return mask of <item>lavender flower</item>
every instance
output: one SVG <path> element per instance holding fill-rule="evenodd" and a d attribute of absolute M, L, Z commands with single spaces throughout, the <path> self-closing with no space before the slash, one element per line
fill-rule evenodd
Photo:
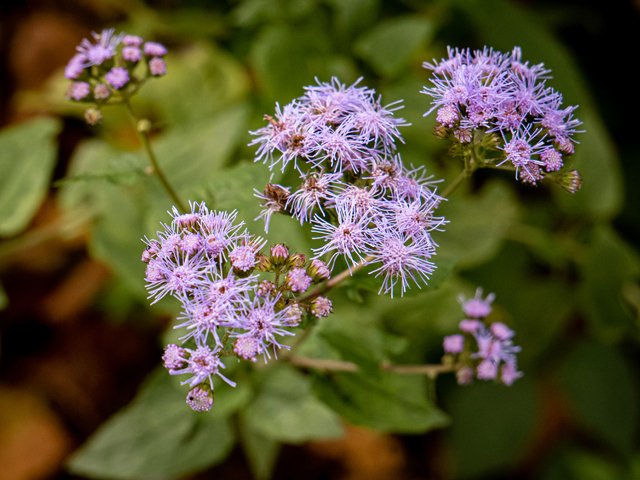
<path fill-rule="evenodd" d="M 138 62 L 142 57 L 142 53 L 140 49 L 136 46 L 127 46 L 122 49 L 123 59 L 133 62 Z"/>
<path fill-rule="evenodd" d="M 446 336 L 443 343 L 444 351 L 448 353 L 457 354 L 462 352 L 464 348 L 464 336 L 457 334 L 456 335 Z"/>
<path fill-rule="evenodd" d="M 190 355 L 187 361 L 188 366 L 182 369 L 170 371 L 170 373 L 175 375 L 182 374 L 189 374 L 194 375 L 189 379 L 181 383 L 188 384 L 193 387 L 204 381 L 208 380 L 209 384 L 213 390 L 212 376 L 216 375 L 233 387 L 237 385 L 220 373 L 220 369 L 226 368 L 224 364 L 217 355 L 219 348 L 212 350 L 207 346 L 198 346 L 195 350 L 185 349 Z"/>
<path fill-rule="evenodd" d="M 154 42 L 146 42 L 144 46 L 144 51 L 145 55 L 148 55 L 158 57 L 163 56 L 167 54 L 167 49 L 162 45 L 158 43 Z"/>
<path fill-rule="evenodd" d="M 116 67 L 106 74 L 105 78 L 110 85 L 116 89 L 120 89 L 130 81 L 129 72 L 124 68 L 120 67 Z"/>
<path fill-rule="evenodd" d="M 459 300 L 462 305 L 463 312 L 469 317 L 476 318 L 483 318 L 488 316 L 492 310 L 491 304 L 495 298 L 495 294 L 491 293 L 483 300 L 482 297 L 483 289 L 479 286 L 476 290 L 474 298 L 467 300 L 463 296 L 459 296 Z M 475 328 L 482 323 L 474 323 Z M 462 323 L 461 328 L 462 330 Z"/>
<path fill-rule="evenodd" d="M 97 43 L 93 45 L 88 39 L 83 39 L 80 46 L 76 48 L 84 58 L 83 68 L 95 65 L 100 65 L 105 61 L 112 58 L 116 53 L 116 47 L 121 41 L 124 35 L 123 33 L 113 36 L 115 29 L 107 29 L 100 33 L 92 32 L 92 35 Z"/>
<path fill-rule="evenodd" d="M 65 77 L 69 79 L 75 79 L 83 73 L 84 69 L 84 65 L 86 61 L 86 57 L 81 53 L 77 53 L 79 54 L 74 55 L 65 68 Z"/>
<path fill-rule="evenodd" d="M 164 60 L 158 57 L 153 57 L 149 62 L 149 69 L 151 74 L 155 76 L 161 76 L 167 74 L 167 66 Z"/>
<path fill-rule="evenodd" d="M 78 101 L 86 97 L 90 94 L 90 84 L 86 82 L 75 82 L 70 85 L 69 93 L 68 94 L 68 98 L 72 98 L 77 101 Z"/>

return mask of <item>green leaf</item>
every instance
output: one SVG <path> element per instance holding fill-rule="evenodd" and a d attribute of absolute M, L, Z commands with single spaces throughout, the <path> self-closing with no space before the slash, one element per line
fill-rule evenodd
<path fill-rule="evenodd" d="M 457 0 L 454 4 L 467 13 L 469 20 L 479 28 L 481 38 L 486 44 L 504 52 L 512 50 L 515 45 L 522 47 L 523 59 L 535 63 L 544 62 L 546 67 L 552 69 L 553 79 L 547 83 L 561 93 L 567 105 L 579 105 L 575 115 L 584 122 L 581 128 L 587 132 L 576 136 L 580 144 L 576 146 L 576 153 L 566 167 L 579 170 L 583 178 L 582 188 L 577 194 L 571 195 L 558 188 L 557 198 L 565 210 L 575 214 L 588 214 L 600 218 L 612 218 L 621 208 L 623 196 L 622 179 L 619 160 L 612 140 L 596 108 L 595 103 L 576 61 L 566 47 L 553 36 L 534 12 L 519 8 L 513 3 L 502 0 Z"/>
<path fill-rule="evenodd" d="M 229 160 L 233 152 L 246 132 L 247 108 L 243 104 L 229 109 L 195 125 L 177 128 L 160 138 L 153 145 L 159 163 L 169 181 L 179 192 L 190 191 L 195 187 L 213 181 L 217 176 L 219 171 Z"/>
<path fill-rule="evenodd" d="M 10 127 L 0 133 L 0 169 L 1 173 L 0 178 L 0 236 L 12 236 L 25 228 L 46 196 L 56 159 L 57 149 L 55 138 L 61 128 L 60 121 L 49 118 L 41 118 Z"/>
<path fill-rule="evenodd" d="M 380 373 L 380 363 L 377 357 L 368 346 L 359 336 L 342 331 L 330 330 L 325 330 L 320 332 L 321 338 L 327 342 L 330 346 L 338 351 L 342 359 L 357 364 L 364 374 L 378 380 Z"/>
<path fill-rule="evenodd" d="M 68 182 L 75 182 L 99 180 L 106 180 L 115 185 L 121 185 L 130 186 L 136 183 L 141 176 L 145 174 L 145 167 L 147 166 L 139 155 L 131 153 L 123 153 L 107 157 L 97 164 L 90 165 L 88 169 L 74 175 L 71 175 L 58 182 L 58 185 L 63 185 Z"/>
<path fill-rule="evenodd" d="M 271 438 L 267 437 L 251 427 L 241 416 L 240 423 L 240 438 L 252 472 L 256 480 L 268 480 L 271 476 L 280 452 L 280 443 Z"/>
<path fill-rule="evenodd" d="M 562 385 L 572 401 L 577 417 L 587 428 L 624 454 L 629 455 L 634 448 L 638 414 L 638 394 L 635 380 L 624 359 L 612 348 L 590 342 L 583 342 L 574 349 L 561 371 Z"/>
<path fill-rule="evenodd" d="M 339 417 L 313 396 L 308 378 L 288 367 L 281 367 L 259 372 L 264 378 L 262 388 L 255 400 L 244 410 L 244 419 L 250 427 L 265 436 L 286 443 L 300 443 L 311 439 L 334 438 L 341 436 L 343 431 Z"/>
<path fill-rule="evenodd" d="M 223 460 L 231 450 L 234 442 L 233 432 L 228 419 L 221 415 L 212 414 L 217 409 L 218 397 L 214 403 L 213 411 L 209 413 L 192 412 L 185 403 L 186 389 L 178 387 L 166 371 L 159 370 L 152 374 L 134 401 L 107 421 L 71 458 L 68 465 L 71 472 L 80 475 L 101 478 L 123 479 L 144 478 L 169 478 L 198 471 Z M 216 396 L 223 394 L 216 389 Z"/>
<path fill-rule="evenodd" d="M 351 33 L 374 23 L 380 10 L 380 0 L 326 0 L 335 11 L 335 24 L 340 31 L 347 33 Z"/>
<path fill-rule="evenodd" d="M 454 421 L 449 433 L 454 450 L 459 474 L 462 477 L 476 476 L 507 465 L 513 461 L 526 445 L 535 422 L 536 414 L 535 385 L 526 377 L 517 381 L 510 387 L 479 381 L 471 386 L 457 388 L 450 400 L 449 410 Z"/>
<path fill-rule="evenodd" d="M 328 79 L 328 63 L 330 48 L 326 35 L 318 25 L 310 24 L 295 28 L 287 26 L 274 24 L 264 29 L 256 38 L 250 53 L 250 61 L 260 80 L 260 86 L 265 92 L 267 101 L 278 101 L 282 104 L 288 103 L 292 99 L 303 94 L 303 86 L 315 83 L 314 77 Z"/>
<path fill-rule="evenodd" d="M 384 76 L 393 76 L 399 73 L 410 64 L 421 47 L 425 45 L 435 31 L 432 24 L 428 19 L 415 16 L 408 17 L 397 17 L 379 23 L 371 30 L 361 36 L 354 45 L 354 51 L 356 55 L 365 60 L 380 74 Z"/>
<path fill-rule="evenodd" d="M 630 247 L 609 227 L 602 226 L 594 229 L 584 262 L 580 266 L 583 279 L 579 294 L 581 309 L 587 317 L 592 331 L 600 338 L 606 341 L 622 341 L 626 332 L 635 327 L 635 317 L 633 311 L 624 298 L 623 291 L 626 284 L 637 278 L 640 272 L 640 264 L 637 253 Z"/>
<path fill-rule="evenodd" d="M 420 433 L 436 428 L 440 428 L 449 425 L 448 416 L 427 400 L 426 378 L 382 372 L 379 381 L 357 373 L 342 372 L 330 374 L 313 374 L 313 388 L 318 398 L 351 423 L 387 432 Z"/>
<path fill-rule="evenodd" d="M 434 239 L 439 245 L 438 254 L 451 258 L 459 258 L 459 267 L 464 268 L 483 264 L 497 254 L 508 229 L 518 217 L 518 205 L 510 189 L 500 182 L 492 182 L 481 191 L 479 196 L 463 196 L 461 191 L 453 201 L 445 202 L 439 208 L 439 215 L 443 215 L 450 223 L 446 226 L 446 232 L 433 232 Z"/>
<path fill-rule="evenodd" d="M 167 124 L 183 127 L 188 124 L 191 128 L 200 129 L 200 124 L 210 124 L 211 118 L 230 108 L 247 97 L 250 85 L 249 76 L 240 63 L 228 53 L 210 44 L 193 44 L 183 55 L 170 55 L 166 57 L 167 67 L 170 74 L 157 81 L 152 81 L 145 85 L 136 101 L 145 101 L 152 105 L 158 105 L 162 118 Z M 218 141 L 223 143 L 228 140 L 222 135 L 209 139 L 213 147 Z"/>

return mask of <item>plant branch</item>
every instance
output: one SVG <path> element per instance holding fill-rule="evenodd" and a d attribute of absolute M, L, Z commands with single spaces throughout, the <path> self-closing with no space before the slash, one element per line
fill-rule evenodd
<path fill-rule="evenodd" d="M 166 191 L 172 199 L 181 213 L 188 211 L 184 203 L 182 202 L 177 193 L 171 185 L 161 169 L 151 146 L 148 130 L 136 116 L 127 96 L 122 95 L 123 102 L 126 106 L 133 121 L 137 132 L 143 146 L 148 156 L 153 169 L 154 173 L 160 181 Z"/>
<path fill-rule="evenodd" d="M 293 356 L 283 357 L 281 359 L 299 367 L 317 370 L 355 372 L 359 371 L 359 367 L 355 364 L 351 362 L 334 360 L 316 359 L 291 355 Z M 453 365 L 434 364 L 416 365 L 398 365 L 382 364 L 380 368 L 384 371 L 402 374 L 426 375 L 431 378 L 435 378 L 442 373 L 452 372 L 454 370 Z"/>

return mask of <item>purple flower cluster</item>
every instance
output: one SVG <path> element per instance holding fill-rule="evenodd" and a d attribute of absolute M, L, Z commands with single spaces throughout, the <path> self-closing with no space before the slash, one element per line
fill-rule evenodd
<path fill-rule="evenodd" d="M 431 231 L 440 229 L 446 223 L 443 217 L 434 216 L 434 211 L 442 200 L 436 193 L 432 176 L 426 176 L 423 168 L 406 168 L 396 150 L 396 139 L 402 141 L 398 127 L 408 125 L 403 119 L 394 117 L 394 111 L 402 107 L 397 103 L 383 108 L 374 90 L 357 86 L 360 80 L 347 88 L 334 77 L 331 82 L 305 87 L 306 93 L 283 108 L 277 105 L 275 118 L 266 116 L 270 124 L 251 134 L 258 136 L 250 145 L 259 145 L 255 161 L 269 162 L 270 169 L 280 164 L 283 171 L 291 162 L 300 174 L 301 186 L 292 193 L 292 187 L 269 184 L 263 192 L 256 192 L 264 208 L 260 216 L 265 220 L 267 232 L 272 213 L 286 213 L 302 223 L 310 222 L 317 239 L 324 244 L 314 250 L 317 258 L 329 256 L 329 264 L 332 268 L 338 256 L 344 256 L 350 268 L 361 262 L 380 265 L 370 273 L 384 276 L 380 292 L 393 292 L 395 285 L 399 283 L 402 295 L 409 286 L 409 280 L 426 282 L 436 266 L 429 260 L 435 254 L 436 244 L 431 237 Z"/>
<path fill-rule="evenodd" d="M 469 318 L 462 320 L 458 326 L 462 333 L 445 337 L 443 343 L 444 351 L 457 359 L 456 368 L 456 373 L 459 384 L 468 384 L 476 377 L 483 380 L 494 380 L 499 378 L 504 385 L 512 385 L 514 381 L 521 377 L 523 373 L 518 371 L 516 354 L 520 352 L 521 347 L 513 345 L 512 338 L 516 334 L 503 323 L 499 322 L 493 322 L 488 329 L 482 319 L 488 316 L 492 309 L 491 304 L 496 295 L 491 294 L 482 300 L 482 289 L 478 288 L 473 299 L 462 301 L 462 307 L 464 312 Z M 478 348 L 477 352 L 471 353 L 470 346 L 473 341 Z"/>
<path fill-rule="evenodd" d="M 321 262 L 315 261 L 307 265 L 304 256 L 299 254 L 290 255 L 286 245 L 274 245 L 268 258 L 260 252 L 267 242 L 259 237 L 252 236 L 243 226 L 243 222 L 236 222 L 236 212 L 211 211 L 203 204 L 193 204 L 190 213 L 181 214 L 174 208 L 172 221 L 157 233 L 157 239 L 146 240 L 147 247 L 142 256 L 143 262 L 147 263 L 146 274 L 147 287 L 154 303 L 169 294 L 178 299 L 182 306 L 181 323 L 175 327 L 187 331 L 181 340 L 190 344 L 192 349 L 169 344 L 162 359 L 170 373 L 191 375 L 185 382 L 193 388 L 189 396 L 195 410 L 211 405 L 208 395 L 213 389 L 212 377 L 216 375 L 232 386 L 236 384 L 220 373 L 225 367 L 219 356 L 234 353 L 243 359 L 255 361 L 258 355 L 271 359 L 270 349 L 290 348 L 280 342 L 282 337 L 294 335 L 289 329 L 298 325 L 301 321 L 303 308 L 316 317 L 326 316 L 331 310 L 331 304 L 299 304 L 295 297 L 305 292 L 311 284 L 328 278 L 328 268 Z M 281 285 L 264 280 L 260 281 L 256 272 L 267 272 L 286 273 Z M 225 350 L 229 338 L 234 341 L 233 353 Z M 322 296 L 314 300 L 322 303 Z"/>
<path fill-rule="evenodd" d="M 563 156 L 574 153 L 574 136 L 581 122 L 573 116 L 576 106 L 562 107 L 562 95 L 545 84 L 550 72 L 543 64 L 531 65 L 527 62 L 523 62 L 521 49 L 517 47 L 510 53 L 504 54 L 485 47 L 482 51 L 448 49 L 448 58 L 434 63 L 425 62 L 423 66 L 433 72 L 432 87 L 425 87 L 422 92 L 432 97 L 433 106 L 425 116 L 437 109 L 438 135 L 449 136 L 463 148 L 474 142 L 480 142 L 485 134 L 497 133 L 497 147 L 504 152 L 500 158 L 494 159 L 499 166 L 508 161 L 516 168 L 516 175 L 522 182 L 534 184 L 544 176 L 543 168 L 547 173 L 556 171 L 563 167 Z"/>
<path fill-rule="evenodd" d="M 114 35 L 114 29 L 107 29 L 100 33 L 92 32 L 94 43 L 87 39 L 83 40 L 77 48 L 78 52 L 70 61 L 65 69 L 65 76 L 69 79 L 74 81 L 70 86 L 66 97 L 75 101 L 90 102 L 100 105 L 106 104 L 113 93 L 119 92 L 123 94 L 132 95 L 149 76 L 162 76 L 168 71 L 163 57 L 167 52 L 166 47 L 154 42 L 146 42 L 142 47 L 143 41 L 141 37 L 123 34 Z M 142 77 L 133 73 L 141 63 L 146 66 Z"/>

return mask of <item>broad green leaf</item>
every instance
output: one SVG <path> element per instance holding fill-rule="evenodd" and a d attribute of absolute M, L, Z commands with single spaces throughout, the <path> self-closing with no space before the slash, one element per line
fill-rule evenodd
<path fill-rule="evenodd" d="M 621 341 L 625 333 L 635 326 L 635 317 L 630 305 L 624 300 L 623 291 L 626 283 L 637 279 L 640 273 L 640 263 L 637 253 L 630 248 L 610 227 L 601 226 L 594 229 L 585 259 L 581 266 L 583 281 L 579 292 L 580 302 L 579 307 L 583 310 L 589 321 L 591 329 L 600 338 L 607 341 Z"/>
<path fill-rule="evenodd" d="M 557 197 L 564 209 L 573 213 L 584 213 L 601 218 L 610 218 L 620 210 L 623 196 L 622 181 L 619 161 L 612 141 L 596 109 L 594 101 L 577 63 L 567 48 L 553 36 L 534 12 L 519 8 L 514 3 L 503 0 L 455 0 L 454 4 L 467 13 L 469 19 L 479 30 L 480 36 L 487 45 L 504 52 L 512 50 L 515 45 L 523 48 L 523 59 L 535 63 L 544 62 L 546 67 L 551 68 L 553 79 L 547 83 L 562 94 L 566 105 L 579 105 L 575 115 L 585 123 L 581 127 L 586 133 L 575 135 L 580 144 L 576 146 L 576 154 L 568 163 L 568 169 L 578 169 L 583 177 L 582 189 L 576 194 L 571 195 L 559 189 Z"/>
<path fill-rule="evenodd" d="M 270 101 L 277 101 L 284 104 L 303 94 L 303 86 L 315 83 L 314 76 L 327 81 L 328 60 L 330 49 L 328 40 L 320 27 L 312 24 L 294 28 L 287 26 L 274 24 L 264 29 L 256 38 L 250 53 L 250 60 L 260 82 L 259 86 L 264 92 L 264 97 Z M 340 79 L 344 82 L 349 79 Z"/>
<path fill-rule="evenodd" d="M 241 105 L 226 110 L 195 125 L 177 128 L 158 139 L 153 145 L 158 161 L 170 183 L 180 192 L 190 191 L 199 185 L 209 182 L 216 178 L 218 171 L 227 163 L 242 137 L 246 132 L 246 122 L 247 110 L 245 106 Z"/>
<path fill-rule="evenodd" d="M 147 295 L 144 285 L 144 277 L 145 265 L 139 260 L 144 247 L 142 240 L 146 233 L 144 226 L 144 213 L 148 204 L 146 184 L 157 179 L 143 177 L 143 181 L 130 186 L 123 186 L 116 184 L 107 177 L 115 171 L 114 166 L 133 164 L 137 163 L 133 154 L 124 154 L 103 142 L 89 141 L 80 147 L 73 159 L 69 174 L 69 178 L 93 176 L 91 181 L 81 180 L 63 183 L 59 195 L 60 203 L 69 215 L 77 215 L 79 209 L 88 210 L 95 216 L 94 227 L 89 243 L 90 253 L 108 264 L 128 287 L 139 299 L 146 299 Z M 103 179 L 99 177 L 109 172 Z"/>
<path fill-rule="evenodd" d="M 62 185 L 69 182 L 89 182 L 93 180 L 106 180 L 115 185 L 123 185 L 130 186 L 136 183 L 145 172 L 146 165 L 140 155 L 129 153 L 123 153 L 112 156 L 108 156 L 98 163 L 90 166 L 90 168 L 74 175 L 67 176 L 57 184 Z"/>
<path fill-rule="evenodd" d="M 253 474 L 256 480 L 268 480 L 271 476 L 280 452 L 280 443 L 273 439 L 265 436 L 251 427 L 241 416 L 239 432 L 244 451 L 247 458 Z"/>
<path fill-rule="evenodd" d="M 379 13 L 380 9 L 380 0 L 326 0 L 326 3 L 330 4 L 335 11 L 335 23 L 338 30 L 347 34 L 351 34 L 369 25 L 373 24 Z"/>
<path fill-rule="evenodd" d="M 324 340 L 333 348 L 338 351 L 342 359 L 356 364 L 364 374 L 375 379 L 379 378 L 380 372 L 380 360 L 364 341 L 359 336 L 342 331 L 330 330 L 325 330 L 320 332 L 320 336 Z"/>
<path fill-rule="evenodd" d="M 243 0 L 232 13 L 233 18 L 236 24 L 243 27 L 251 27 L 263 23 L 275 23 L 280 22 L 284 19 L 293 20 L 307 16 L 312 12 L 316 5 L 316 0 Z"/>
<path fill-rule="evenodd" d="M 41 118 L 7 128 L 0 135 L 0 236 L 12 236 L 25 228 L 46 196 L 56 159 L 57 149 L 55 138 L 61 128 L 60 121 L 49 118 Z"/>
<path fill-rule="evenodd" d="M 584 342 L 575 348 L 561 370 L 562 383 L 572 402 L 578 419 L 593 433 L 597 435 L 624 454 L 630 454 L 634 447 L 637 427 L 638 409 L 638 394 L 636 382 L 624 359 L 612 348 L 590 342 Z"/>
<path fill-rule="evenodd" d="M 434 240 L 439 244 L 438 253 L 446 257 L 459 257 L 459 267 L 466 268 L 481 264 L 489 260 L 498 252 L 507 230 L 518 217 L 518 204 L 511 191 L 503 184 L 499 182 L 493 182 L 486 186 L 478 196 L 466 196 L 461 192 L 456 192 L 453 198 L 439 207 L 438 214 L 443 216 L 449 221 L 444 232 L 433 232 Z"/>
<path fill-rule="evenodd" d="M 407 17 L 397 17 L 381 22 L 360 37 L 354 45 L 354 51 L 356 55 L 365 60 L 381 75 L 390 76 L 396 75 L 409 65 L 419 50 L 434 33 L 434 28 L 429 19 L 415 16 Z"/>
<path fill-rule="evenodd" d="M 339 417 L 315 398 L 311 391 L 310 383 L 308 378 L 288 367 L 282 367 L 260 372 L 262 387 L 255 399 L 244 411 L 244 421 L 253 429 L 265 436 L 286 443 L 300 443 L 308 440 L 326 438 L 335 438 L 341 436 L 343 431 Z"/>
<path fill-rule="evenodd" d="M 448 416 L 427 400 L 426 378 L 421 376 L 400 375 L 382 371 L 380 378 L 376 379 L 358 373 L 342 372 L 333 373 L 315 373 L 312 378 L 314 391 L 318 398 L 351 423 L 387 432 L 420 433 L 436 428 L 446 427 L 449 423 Z"/>
<path fill-rule="evenodd" d="M 193 412 L 184 402 L 187 388 L 176 386 L 176 382 L 164 371 L 158 370 L 149 379 L 134 401 L 107 421 L 69 461 L 68 467 L 72 473 L 98 478 L 126 479 L 143 478 L 169 478 L 198 471 L 223 460 L 229 452 L 234 442 L 234 436 L 228 419 L 221 415 Z M 218 402 L 217 397 L 213 409 L 214 413 Z"/>
<path fill-rule="evenodd" d="M 158 80 L 148 82 L 140 92 L 141 100 L 158 107 L 165 123 L 183 128 L 187 125 L 192 129 L 200 130 L 202 124 L 211 124 L 211 117 L 219 114 L 245 99 L 250 87 L 248 74 L 239 62 L 228 53 L 210 44 L 195 44 L 179 56 L 172 52 L 166 58 L 169 74 Z M 217 142 L 226 143 L 228 140 L 222 131 L 219 136 L 209 139 L 212 146 Z M 229 119 L 231 129 L 235 120 L 232 115 Z"/>
<path fill-rule="evenodd" d="M 460 477 L 469 477 L 487 473 L 511 463 L 526 445 L 536 420 L 536 393 L 534 383 L 526 377 L 519 380 L 509 387 L 481 381 L 469 386 L 457 388 L 450 399 L 448 408 L 454 421 L 452 427 L 449 431 Z"/>

